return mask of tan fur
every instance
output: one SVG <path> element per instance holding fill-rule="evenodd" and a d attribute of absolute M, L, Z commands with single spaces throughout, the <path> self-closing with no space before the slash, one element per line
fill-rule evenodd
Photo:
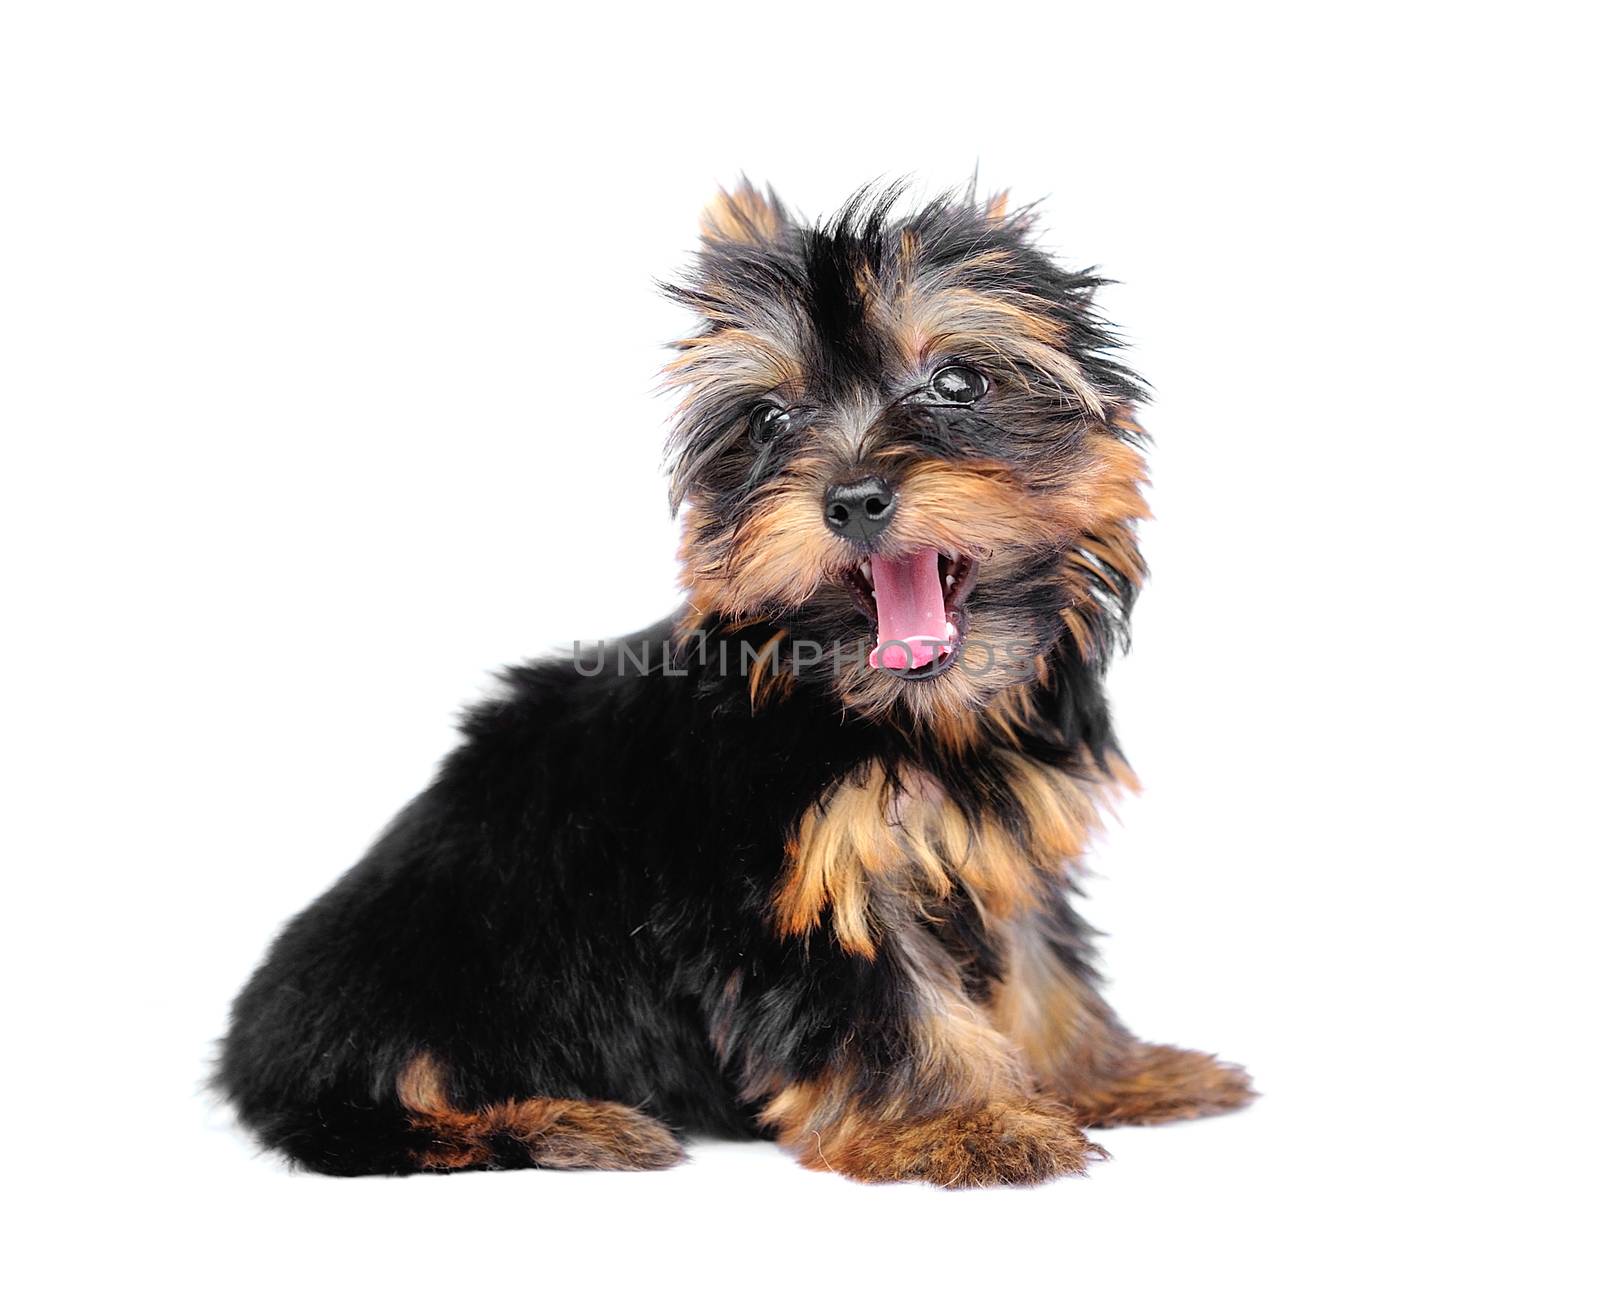
<path fill-rule="evenodd" d="M 1092 1161 L 1105 1157 L 1104 1149 L 1086 1139 L 1069 1108 L 1047 1100 L 1020 1100 L 967 1104 L 924 1116 L 894 1119 L 849 1109 L 827 1128 L 804 1132 L 780 1131 L 779 1136 L 807 1169 L 830 1171 L 865 1182 L 922 1181 L 945 1188 L 1034 1184 L 1063 1176 L 1083 1174 Z"/>
<path fill-rule="evenodd" d="M 865 1093 L 859 1067 L 848 1061 L 814 1080 L 778 1086 L 769 1095 L 760 1118 L 805 1166 L 872 1182 L 919 1180 L 947 1187 L 1033 1182 L 1081 1171 L 1102 1151 L 1084 1137 L 1071 1110 L 1061 1102 L 1038 1097 L 1015 1046 L 967 998 L 951 959 L 933 944 L 927 931 L 906 918 L 893 938 L 910 977 L 914 1040 L 909 1063 L 896 1069 L 887 1092 L 880 1083 Z"/>
<path fill-rule="evenodd" d="M 761 243 L 774 241 L 782 231 L 782 213 L 770 191 L 764 194 L 745 178 L 732 191 L 720 190 L 703 212 L 700 223 L 701 235 L 708 240 L 742 243 Z"/>
<path fill-rule="evenodd" d="M 990 996 L 989 1013 L 995 1026 L 1008 1036 L 1044 1089 L 1070 1102 L 1085 1125 L 1147 1124 L 1216 1114 L 1244 1107 L 1256 1096 L 1246 1071 L 1208 1055 L 1139 1041 L 1123 1028 L 1099 993 L 1065 966 L 1039 933 L 1034 922 L 1022 920 L 1001 929 L 1005 974 Z"/>
<path fill-rule="evenodd" d="M 957 881 L 987 917 L 1004 918 L 1024 910 L 1059 885 L 1059 873 L 1080 854 L 1097 821 L 1094 806 L 1075 778 L 1015 753 L 1003 759 L 1011 791 L 1026 819 L 1026 830 L 1014 833 L 991 815 L 970 820 L 928 777 L 912 774 L 897 789 L 877 763 L 859 776 L 836 785 L 804 815 L 788 843 L 785 869 L 774 905 L 779 935 L 801 935 L 818 926 L 824 912 L 831 909 L 833 930 L 842 948 L 865 958 L 876 955 L 875 922 L 897 900 L 943 899 Z"/>
<path fill-rule="evenodd" d="M 426 1051 L 411 1058 L 396 1080 L 396 1093 L 421 1141 L 412 1156 L 425 1169 L 447 1170 L 486 1165 L 494 1162 L 496 1142 L 523 1147 L 532 1163 L 545 1168 L 654 1169 L 673 1165 L 684 1158 L 683 1148 L 666 1128 L 636 1110 L 611 1102 L 545 1098 L 512 1100 L 474 1111 L 459 1110 L 450 1105 L 444 1068 Z"/>
<path fill-rule="evenodd" d="M 1139 1124 L 1144 1125 L 1199 1118 L 1235 1111 L 1247 1105 L 1258 1096 L 1245 1069 L 1219 1060 L 1213 1055 L 1169 1046 L 1137 1043 L 1128 1048 L 1114 1075 L 1078 1086 L 1069 1096 L 1085 1124 L 1104 1127 Z"/>
<path fill-rule="evenodd" d="M 764 330 L 731 326 L 706 334 L 674 341 L 678 354 L 662 369 L 666 387 L 691 386 L 714 390 L 765 391 L 777 390 L 799 379 L 801 368 L 792 340 L 781 326 Z"/>
<path fill-rule="evenodd" d="M 925 927 L 923 913 L 914 909 L 892 916 L 895 947 L 910 988 L 914 1048 L 912 1073 L 905 1077 L 906 1090 L 922 1103 L 979 1102 L 1016 1099 L 1030 1094 L 1033 1082 L 1018 1049 L 993 1023 L 986 1011 L 974 1004 L 967 993 L 958 966 L 948 951 L 938 945 Z"/>
<path fill-rule="evenodd" d="M 778 629 L 757 652 L 748 674 L 748 694 L 752 709 L 757 710 L 773 697 L 781 697 L 792 689 L 794 678 L 781 667 L 781 647 L 788 633 L 786 629 Z"/>
<path fill-rule="evenodd" d="M 903 263 L 896 278 L 869 301 L 869 312 L 889 339 L 895 342 L 907 366 L 916 369 L 934 356 L 960 357 L 978 366 L 996 366 L 1011 370 L 1020 383 L 1028 384 L 1017 364 L 1020 360 L 1067 387 L 1092 415 L 1103 416 L 1108 410 L 1107 400 L 1096 391 L 1066 347 L 1063 326 L 1026 292 L 975 289 L 967 282 L 992 276 L 1006 266 L 1011 257 L 1005 250 L 988 250 L 973 254 L 959 264 L 934 270 Z"/>
<path fill-rule="evenodd" d="M 822 527 L 821 490 L 795 475 L 773 486 L 764 496 L 762 505 L 738 531 L 728 535 L 691 505 L 681 552 L 684 586 L 697 606 L 733 617 L 772 614 L 802 603 L 851 563 L 848 547 Z"/>
<path fill-rule="evenodd" d="M 1096 646 L 1095 625 L 1089 618 L 1096 604 L 1094 586 L 1115 590 L 1113 570 L 1137 587 L 1143 583 L 1147 571 L 1136 541 L 1136 524 L 1150 515 L 1143 491 L 1148 479 L 1146 463 L 1138 448 L 1104 431 L 1091 436 L 1089 451 L 1089 471 L 1074 487 L 1084 525 L 1063 553 L 1063 576 L 1070 598 L 1060 615 L 1081 654 L 1090 659 L 1108 651 Z"/>
<path fill-rule="evenodd" d="M 945 1187 L 1035 1183 L 1068 1174 L 1080 1174 L 1105 1152 L 1085 1137 L 1071 1108 L 1059 1101 L 1034 1095 L 1014 1079 L 1014 1052 L 997 1064 L 989 1059 L 994 1046 L 1005 1046 L 992 1029 L 965 1048 L 950 1044 L 946 1050 L 971 1059 L 962 1083 L 942 1086 L 925 1097 L 904 1092 L 884 1100 L 863 1100 L 855 1077 L 837 1072 L 782 1088 L 769 1099 L 760 1117 L 779 1141 L 809 1169 L 833 1172 L 865 1182 L 921 1181 Z"/>
<path fill-rule="evenodd" d="M 994 1023 L 1013 1041 L 1040 1082 L 1051 1086 L 1071 1100 L 1074 1091 L 1113 1075 L 1130 1038 L 1096 990 L 1068 970 L 1041 935 L 1035 919 L 1005 923 L 997 932 L 1003 955 L 1003 975 L 990 994 L 989 1010 Z"/>

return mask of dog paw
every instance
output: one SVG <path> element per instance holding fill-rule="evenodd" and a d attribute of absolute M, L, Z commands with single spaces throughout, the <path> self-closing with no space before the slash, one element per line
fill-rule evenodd
<path fill-rule="evenodd" d="M 1069 1094 L 1081 1120 L 1087 1125 L 1152 1124 L 1196 1118 L 1224 1113 L 1244 1107 L 1257 1096 L 1248 1073 L 1236 1065 L 1219 1061 L 1213 1056 L 1169 1046 L 1141 1044 L 1110 1078 L 1083 1087 Z"/>
<path fill-rule="evenodd" d="M 1090 1162 L 1105 1157 L 1105 1151 L 1085 1137 L 1068 1108 L 1049 1102 L 989 1103 L 914 1119 L 891 1121 L 851 1118 L 813 1137 L 801 1159 L 808 1168 L 833 1171 L 864 1182 L 920 1181 L 948 1188 L 1035 1184 L 1065 1175 L 1084 1174 Z"/>

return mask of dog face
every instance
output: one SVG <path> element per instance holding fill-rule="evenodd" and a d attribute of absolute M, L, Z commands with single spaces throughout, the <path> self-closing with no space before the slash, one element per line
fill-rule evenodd
<path fill-rule="evenodd" d="M 1051 649 L 1069 639 L 1083 657 L 1098 658 L 1116 636 L 1143 571 L 1133 536 L 1145 473 L 1131 407 L 1141 397 L 1138 380 L 1112 357 L 1116 343 L 1090 305 L 1097 278 L 1059 269 L 1029 241 L 1029 213 L 1007 215 L 1004 200 L 945 199 L 897 220 L 894 193 L 859 196 L 829 223 L 809 228 L 793 220 L 776 197 L 745 184 L 714 202 L 702 219 L 702 243 L 688 283 L 668 291 L 703 318 L 666 372 L 682 393 L 670 452 L 674 507 L 687 504 L 682 558 L 691 611 L 703 619 L 768 621 L 826 651 L 810 673 L 830 675 L 844 703 L 873 717 L 904 711 L 919 719 L 969 714 L 1006 688 L 1045 674 Z"/>

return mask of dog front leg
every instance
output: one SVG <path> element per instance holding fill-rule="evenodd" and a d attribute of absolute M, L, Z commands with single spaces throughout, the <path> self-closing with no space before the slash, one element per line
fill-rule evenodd
<path fill-rule="evenodd" d="M 1205 1053 L 1140 1041 L 1124 1027 L 1097 990 L 1080 921 L 1059 900 L 1003 926 L 998 938 L 1003 975 L 991 992 L 987 1010 L 994 1023 L 1019 1048 L 1027 1066 L 1046 1089 L 1071 1103 L 1082 1123 L 1092 1127 L 1165 1122 L 1219 1114 L 1246 1106 L 1256 1095 L 1246 1071 Z"/>
<path fill-rule="evenodd" d="M 1070 1106 L 1037 1093 L 1016 1047 L 967 999 L 955 964 L 922 925 L 913 923 L 883 939 L 870 958 L 842 952 L 821 932 L 794 943 L 763 982 L 744 969 L 728 978 L 712 1022 L 715 1041 L 775 1138 L 806 1166 L 872 1182 L 917 1180 L 947 1187 L 1035 1183 L 1060 1175 L 1081 1173 L 1102 1151 L 1082 1134 Z"/>

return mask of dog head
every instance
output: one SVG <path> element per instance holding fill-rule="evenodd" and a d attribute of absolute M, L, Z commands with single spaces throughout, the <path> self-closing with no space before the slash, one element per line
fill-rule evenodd
<path fill-rule="evenodd" d="M 682 575 L 696 621 L 765 621 L 825 651 L 813 664 L 854 711 L 928 719 L 974 712 L 1006 688 L 1048 673 L 1051 651 L 1068 643 L 1085 659 L 1098 659 L 1116 639 L 1143 572 L 1133 526 L 1146 513 L 1138 427 L 1131 416 L 1140 384 L 1115 358 L 1116 341 L 1091 305 L 1098 278 L 1058 268 L 1030 239 L 1030 212 L 1008 213 L 1004 198 L 947 197 L 897 218 L 898 192 L 861 193 L 832 221 L 812 226 L 796 221 L 775 196 L 745 183 L 714 201 L 702 218 L 702 243 L 689 277 L 668 292 L 702 318 L 667 369 L 668 384 L 682 390 L 669 457 L 674 507 L 686 505 Z"/>

